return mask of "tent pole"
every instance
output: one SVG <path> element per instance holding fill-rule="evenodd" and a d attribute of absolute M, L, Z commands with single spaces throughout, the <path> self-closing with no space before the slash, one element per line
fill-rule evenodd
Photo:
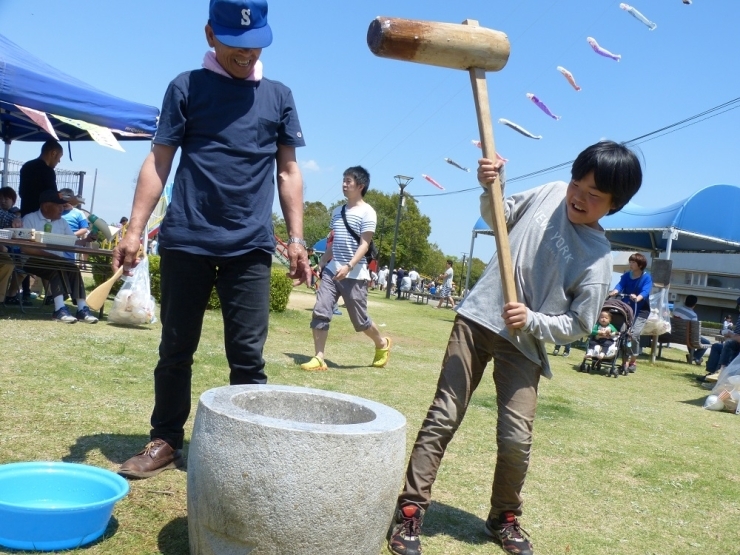
<path fill-rule="evenodd" d="M 473 256 L 473 252 L 475 239 L 477 234 L 475 230 L 473 230 L 471 239 L 471 243 L 469 253 L 469 258 L 467 271 L 465 285 L 465 290 L 469 293 L 469 285 L 471 274 L 472 262 Z"/>
<path fill-rule="evenodd" d="M 663 236 L 666 240 L 665 257 L 666 260 L 670 260 L 673 239 L 678 237 L 678 233 L 672 226 L 665 231 Z M 666 298 L 670 285 L 670 279 L 667 286 L 661 290 L 658 302 L 658 312 L 659 318 L 662 318 L 663 311 L 663 307 L 666 306 Z M 657 333 L 652 336 L 651 363 L 655 362 L 657 353 L 658 337 Z"/>
<path fill-rule="evenodd" d="M 3 168 L 2 175 L 2 187 L 8 186 L 8 167 L 9 159 L 10 141 L 6 141 L 4 148 Z"/>

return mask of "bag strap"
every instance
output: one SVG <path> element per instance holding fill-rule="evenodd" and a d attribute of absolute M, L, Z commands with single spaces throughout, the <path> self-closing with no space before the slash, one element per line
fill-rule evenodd
<path fill-rule="evenodd" d="M 354 239 L 358 242 L 358 247 L 361 243 L 360 237 L 349 225 L 346 216 L 345 212 L 346 204 L 342 206 L 341 213 L 342 218 L 345 226 L 348 231 Z"/>

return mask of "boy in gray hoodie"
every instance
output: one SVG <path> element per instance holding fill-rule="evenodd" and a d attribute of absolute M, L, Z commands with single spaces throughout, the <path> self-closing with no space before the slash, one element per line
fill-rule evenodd
<path fill-rule="evenodd" d="M 446 448 L 463 419 L 471 397 L 491 359 L 498 403 L 497 456 L 491 499 L 491 508 L 484 531 L 509 554 L 532 555 L 533 549 L 517 519 L 522 513 L 521 493 L 528 468 L 540 375 L 551 378 L 545 343 L 566 344 L 590 333 L 610 287 L 612 267 L 611 248 L 598 221 L 604 216 L 619 211 L 641 187 L 642 175 L 639 159 L 625 146 L 605 140 L 582 151 L 573 163 L 571 183 L 555 182 L 507 197 L 504 202 L 518 302 L 504 303 L 497 255 L 492 258 L 483 275 L 458 308 L 434 398 L 416 440 L 407 469 L 405 487 L 399 498 L 395 523 L 390 530 L 388 548 L 395 555 L 420 555 L 420 532 L 423 516 L 431 501 L 431 488 Z M 488 225 L 492 224 L 488 186 L 499 173 L 504 187 L 503 163 L 480 159 L 477 178 L 484 188 L 481 198 L 481 214 Z"/>

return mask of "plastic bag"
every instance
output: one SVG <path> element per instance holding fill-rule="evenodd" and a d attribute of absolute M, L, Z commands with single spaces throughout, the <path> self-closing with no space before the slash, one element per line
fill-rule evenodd
<path fill-rule="evenodd" d="M 740 357 L 736 357 L 732 362 L 721 371 L 717 382 L 711 392 L 711 394 L 707 399 L 711 397 L 716 397 L 715 403 L 722 402 L 723 408 L 713 410 L 724 410 L 736 413 L 740 413 L 738 409 L 740 401 Z M 705 402 L 705 409 L 707 404 L 709 402 Z"/>
<path fill-rule="evenodd" d="M 124 283 L 115 298 L 113 306 L 108 316 L 108 321 L 117 324 L 133 325 L 150 324 L 156 322 L 155 311 L 155 301 L 150 292 L 150 279 L 148 257 L 144 257 L 133 270 L 133 275 L 124 278 Z"/>
<path fill-rule="evenodd" d="M 641 334 L 642 335 L 660 335 L 671 332 L 671 329 L 669 312 L 664 308 L 662 317 L 657 308 L 652 308 Z"/>

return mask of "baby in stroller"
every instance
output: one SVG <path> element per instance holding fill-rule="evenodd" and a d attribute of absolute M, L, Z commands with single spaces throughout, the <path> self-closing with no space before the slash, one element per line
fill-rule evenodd
<path fill-rule="evenodd" d="M 588 342 L 588 348 L 579 369 L 582 372 L 590 372 L 591 369 L 600 370 L 602 362 L 610 361 L 610 367 L 608 375 L 617 377 L 619 372 L 616 365 L 616 360 L 620 352 L 625 356 L 625 340 L 629 340 L 629 330 L 632 324 L 633 317 L 632 308 L 620 300 L 608 299 L 603 306 L 598 320 L 593 329 Z"/>
<path fill-rule="evenodd" d="M 602 311 L 597 322 L 594 326 L 588 341 L 588 348 L 584 357 L 584 361 L 593 357 L 600 359 L 607 357 L 612 358 L 616 352 L 616 348 L 615 341 L 617 340 L 619 332 L 611 323 L 611 314 L 607 311 Z"/>

